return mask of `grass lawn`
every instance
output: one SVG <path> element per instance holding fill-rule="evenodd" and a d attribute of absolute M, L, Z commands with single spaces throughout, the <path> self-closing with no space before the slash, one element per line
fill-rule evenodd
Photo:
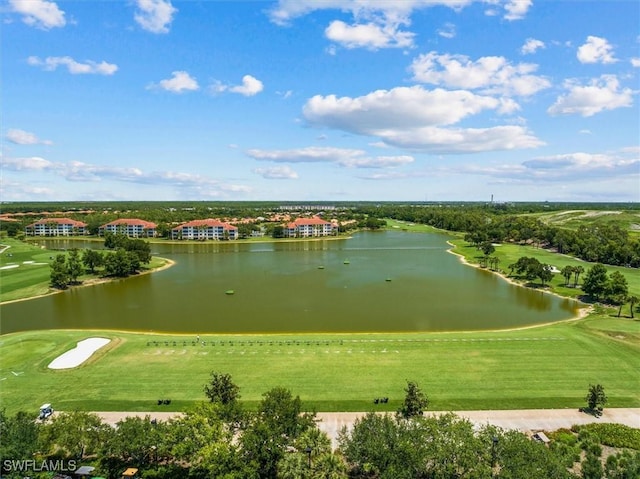
<path fill-rule="evenodd" d="M 534 257 L 543 263 L 553 265 L 559 270 L 568 265 L 575 266 L 581 265 L 585 271 L 579 278 L 579 286 L 586 272 L 594 263 L 585 262 L 572 257 L 555 253 L 539 248 L 513 244 L 502 244 L 496 247 L 493 256 L 500 258 L 499 268 L 508 275 L 509 271 L 508 266 L 514 263 L 522 256 Z M 630 295 L 640 296 L 640 271 L 636 268 L 629 268 L 606 265 L 608 272 L 618 271 L 624 275 L 628 283 Z M 453 252 L 463 255 L 468 262 L 478 264 L 476 257 L 482 256 L 482 252 L 470 245 L 461 238 L 449 241 L 456 246 Z M 565 279 L 561 274 L 556 273 L 551 283 L 554 292 L 566 297 L 577 297 L 583 294 L 580 288 L 564 287 Z M 570 284 L 574 284 L 572 278 Z"/>
<path fill-rule="evenodd" d="M 275 386 L 283 386 L 300 396 L 307 405 L 321 411 L 396 410 L 404 396 L 405 380 L 415 380 L 429 397 L 431 410 L 548 408 L 581 407 L 590 382 L 603 384 L 612 407 L 640 407 L 640 321 L 611 317 L 611 310 L 587 319 L 516 331 L 459 333 L 312 335 L 201 336 L 198 344 L 193 336 L 153 335 L 107 331 L 34 331 L 1 336 L 0 405 L 10 413 L 20 410 L 35 412 L 41 403 L 51 402 L 57 410 L 101 410 L 156 411 L 181 410 L 204 398 L 203 389 L 211 370 L 230 373 L 241 389 L 242 399 L 249 408 L 255 406 L 263 393 Z M 74 347 L 78 340 L 95 336 L 108 337 L 114 340 L 79 368 L 63 371 L 48 370 L 47 366 L 55 357 Z M 373 405 L 373 398 L 389 396 L 389 404 Z M 157 406 L 157 399 L 172 399 L 171 406 Z"/>
<path fill-rule="evenodd" d="M 11 238 L 1 238 L 0 243 L 0 290 L 0 302 L 29 298 L 50 293 L 54 291 L 49 285 L 50 281 L 50 264 L 53 258 L 62 251 L 51 250 L 31 242 L 24 242 Z M 152 257 L 152 261 L 142 269 L 146 270 L 155 269 L 163 266 L 168 262 L 165 258 Z M 80 277 L 79 281 L 95 280 L 98 276 L 86 274 Z"/>

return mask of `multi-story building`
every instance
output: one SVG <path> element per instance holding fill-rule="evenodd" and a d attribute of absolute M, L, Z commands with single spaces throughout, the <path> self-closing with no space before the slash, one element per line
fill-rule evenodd
<path fill-rule="evenodd" d="M 238 237 L 238 228 L 234 226 L 215 219 L 205 219 L 203 220 L 194 220 L 176 227 L 172 229 L 172 239 L 197 240 L 236 240 Z"/>
<path fill-rule="evenodd" d="M 118 219 L 99 227 L 99 235 L 101 236 L 108 232 L 115 234 L 123 234 L 131 238 L 150 237 L 155 237 L 157 234 L 157 224 L 139 219 Z"/>
<path fill-rule="evenodd" d="M 334 227 L 331 223 L 318 217 L 313 217 L 311 218 L 298 218 L 292 222 L 288 223 L 285 227 L 284 234 L 288 237 L 313 237 L 328 236 L 333 233 Z"/>
<path fill-rule="evenodd" d="M 88 224 L 67 218 L 46 218 L 35 222 L 25 227 L 25 234 L 32 236 L 60 236 L 83 235 L 88 234 L 87 225 Z"/>

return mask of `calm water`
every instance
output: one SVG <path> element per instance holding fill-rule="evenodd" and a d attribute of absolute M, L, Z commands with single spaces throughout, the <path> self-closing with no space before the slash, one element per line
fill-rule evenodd
<path fill-rule="evenodd" d="M 178 332 L 316 332 L 433 331 L 508 328 L 567 319 L 576 313 L 576 302 L 511 285 L 487 272 L 462 265 L 456 256 L 447 253 L 446 235 L 418 234 L 389 231 L 357 234 L 351 240 L 335 241 L 258 244 L 226 244 L 152 245 L 153 252 L 177 261 L 175 266 L 164 271 L 97 286 L 78 289 L 34 300 L 0 306 L 2 333 L 33 329 L 82 328 Z M 70 247 L 69 243 L 60 240 L 53 247 Z M 234 295 L 224 294 L 229 289 L 236 291 Z"/>

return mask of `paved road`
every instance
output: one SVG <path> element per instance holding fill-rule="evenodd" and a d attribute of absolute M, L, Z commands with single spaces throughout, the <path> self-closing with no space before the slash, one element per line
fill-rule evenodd
<path fill-rule="evenodd" d="M 580 412 L 576 409 L 505 410 L 475 411 L 454 411 L 458 416 L 469 419 L 474 425 L 480 426 L 490 424 L 506 429 L 515 429 L 523 432 L 544 430 L 549 431 L 595 422 L 606 422 L 623 424 L 640 429 L 640 408 L 607 408 L 599 418 Z M 366 414 L 361 412 L 352 413 L 317 413 L 319 428 L 328 434 L 335 448 L 338 434 L 343 427 L 351 428 L 356 419 Z M 104 422 L 113 425 L 127 416 L 138 416 L 143 417 L 147 415 L 160 421 L 180 415 L 180 413 L 164 412 L 143 413 L 127 412 L 96 412 Z M 430 415 L 437 415 L 443 412 L 429 412 Z"/>

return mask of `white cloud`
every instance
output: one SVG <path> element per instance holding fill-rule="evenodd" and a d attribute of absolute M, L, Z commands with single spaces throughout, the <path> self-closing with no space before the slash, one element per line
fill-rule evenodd
<path fill-rule="evenodd" d="M 291 167 L 284 165 L 286 166 L 278 166 L 266 168 L 257 168 L 252 171 L 266 179 L 298 179 L 298 174 Z"/>
<path fill-rule="evenodd" d="M 242 85 L 230 87 L 228 91 L 241 94 L 245 96 L 253 96 L 262 91 L 263 91 L 264 87 L 262 82 L 254 77 L 250 75 L 245 75 L 242 79 Z"/>
<path fill-rule="evenodd" d="M 500 100 L 487 96 L 480 96 L 464 90 L 449 91 L 441 89 L 427 90 L 418 85 L 413 87 L 399 87 L 389 90 L 378 90 L 361 97 L 337 97 L 333 95 L 323 96 L 317 95 L 308 100 L 303 108 L 304 117 L 312 124 L 331 127 L 362 134 L 389 128 L 412 128 L 416 126 L 446 125 L 455 123 L 468 116 L 479 113 L 484 110 L 495 110 L 501 106 Z"/>
<path fill-rule="evenodd" d="M 174 71 L 171 78 L 161 80 L 158 85 L 154 84 L 151 84 L 146 88 L 151 89 L 158 88 L 175 93 L 182 93 L 186 91 L 198 91 L 199 86 L 195 78 L 191 77 L 187 71 Z"/>
<path fill-rule="evenodd" d="M 391 24 L 385 24 L 369 23 L 349 25 L 339 20 L 335 20 L 326 28 L 325 34 L 327 38 L 349 49 L 356 48 L 367 48 L 373 50 L 381 48 L 403 48 L 412 46 L 414 34 L 410 32 L 402 31 L 398 30 L 399 25 Z"/>
<path fill-rule="evenodd" d="M 385 156 L 371 157 L 367 156 L 365 151 L 357 149 L 347 149 L 331 147 L 307 147 L 305 148 L 282 150 L 268 150 L 252 149 L 247 151 L 247 155 L 257 160 L 264 161 L 271 161 L 279 163 L 333 163 L 350 168 L 392 168 L 405 165 L 414 162 L 414 158 L 406 155 L 394 156 Z"/>
<path fill-rule="evenodd" d="M 614 58 L 612 50 L 613 48 L 606 39 L 594 36 L 588 36 L 586 43 L 579 47 L 577 51 L 577 58 L 582 63 L 600 63 L 607 64 L 618 61 Z"/>
<path fill-rule="evenodd" d="M 39 144 L 48 145 L 52 145 L 52 141 L 39 139 L 35 134 L 19 129 L 9 129 L 6 134 L 6 138 L 9 142 L 21 145 L 35 145 Z"/>
<path fill-rule="evenodd" d="M 23 15 L 23 22 L 34 27 L 46 30 L 56 27 L 63 27 L 66 23 L 64 11 L 60 10 L 55 2 L 43 0 L 8 0 L 11 6 L 13 11 Z"/>
<path fill-rule="evenodd" d="M 99 165 L 76 161 L 55 163 L 39 157 L 29 158 L 1 158 L 1 166 L 5 171 L 50 173 L 73 182 L 92 182 L 113 181 L 138 184 L 140 185 L 171 186 L 187 192 L 191 197 L 206 196 L 223 196 L 227 193 L 242 192 L 250 192 L 251 188 L 247 186 L 227 183 L 199 174 L 168 171 L 158 171 L 148 172 L 136 167 L 122 167 L 103 165 Z"/>
<path fill-rule="evenodd" d="M 636 68 L 640 68 L 640 57 L 633 57 L 635 58 L 631 58 L 630 61 L 631 65 Z"/>
<path fill-rule="evenodd" d="M 463 55 L 439 54 L 433 51 L 416 57 L 410 67 L 414 79 L 419 82 L 445 86 L 451 88 L 480 89 L 486 93 L 498 93 L 506 95 L 529 96 L 534 94 L 543 89 L 550 87 L 550 83 L 546 78 L 531 74 L 539 68 L 535 64 L 523 63 L 512 65 L 503 57 L 482 57 L 474 61 Z"/>
<path fill-rule="evenodd" d="M 245 96 L 253 96 L 260 92 L 264 89 L 263 83 L 261 81 L 250 75 L 245 75 L 242 80 L 242 84 L 234 86 L 224 84 L 221 82 L 217 81 L 208 88 L 212 93 L 217 94 L 227 91 L 241 94 Z"/>
<path fill-rule="evenodd" d="M 508 0 L 504 7 L 506 11 L 504 18 L 508 20 L 518 20 L 524 18 L 528 10 L 532 4 L 532 0 Z"/>
<path fill-rule="evenodd" d="M 450 168 L 449 170 L 458 173 L 483 175 L 511 181 L 517 181 L 523 184 L 534 184 L 539 185 L 544 182 L 553 183 L 561 182 L 569 184 L 574 183 L 584 185 L 585 180 L 595 180 L 599 182 L 612 178 L 625 178 L 637 182 L 640 169 L 640 158 L 637 151 L 631 152 L 622 149 L 616 152 L 604 154 L 580 152 L 539 157 L 516 164 L 506 164 L 494 166 L 468 165 L 461 167 Z"/>
<path fill-rule="evenodd" d="M 145 30 L 154 33 L 169 33 L 169 26 L 173 20 L 173 17 L 177 10 L 169 0 L 137 0 L 136 3 L 138 9 L 134 15 L 135 21 Z"/>
<path fill-rule="evenodd" d="M 446 153 L 461 152 L 473 152 L 537 147 L 544 144 L 523 127 L 510 125 L 487 128 L 441 128 L 456 123 L 469 116 L 487 110 L 504 111 L 513 110 L 515 103 L 509 100 L 477 95 L 463 90 L 449 91 L 441 89 L 426 90 L 418 86 L 375 91 L 367 95 L 355 98 L 317 95 L 307 101 L 303 109 L 303 115 L 312 125 L 330 127 L 357 134 L 377 137 L 386 143 L 399 147 Z"/>
<path fill-rule="evenodd" d="M 98 63 L 87 59 L 84 63 L 78 62 L 69 56 L 59 57 L 49 57 L 42 59 L 36 56 L 31 56 L 27 58 L 27 63 L 32 66 L 39 66 L 48 71 L 54 71 L 60 66 L 65 66 L 70 74 L 89 74 L 112 75 L 118 70 L 118 66 L 104 61 Z"/>
<path fill-rule="evenodd" d="M 487 128 L 451 128 L 425 127 L 409 129 L 388 130 L 378 133 L 380 137 L 387 143 L 395 146 L 428 152 L 446 154 L 465 153 L 534 148 L 545 144 L 522 126 L 506 125 Z"/>
<path fill-rule="evenodd" d="M 437 30 L 438 35 L 442 36 L 442 37 L 450 39 L 455 37 L 456 35 L 456 26 L 452 23 L 446 23 L 443 28 Z"/>
<path fill-rule="evenodd" d="M 521 52 L 523 55 L 535 53 L 538 49 L 545 48 L 545 44 L 543 41 L 532 38 L 528 38 L 525 43 L 521 48 Z"/>
<path fill-rule="evenodd" d="M 550 115 L 573 114 L 579 114 L 584 117 L 588 117 L 605 110 L 611 110 L 623 107 L 630 107 L 633 102 L 633 94 L 632 90 L 628 88 L 620 89 L 619 81 L 615 75 L 602 75 L 600 78 L 592 79 L 589 85 L 584 86 L 579 84 L 574 80 L 569 80 L 565 81 L 565 88 L 570 91 L 565 95 L 558 97 L 556 101 L 547 111 Z"/>

